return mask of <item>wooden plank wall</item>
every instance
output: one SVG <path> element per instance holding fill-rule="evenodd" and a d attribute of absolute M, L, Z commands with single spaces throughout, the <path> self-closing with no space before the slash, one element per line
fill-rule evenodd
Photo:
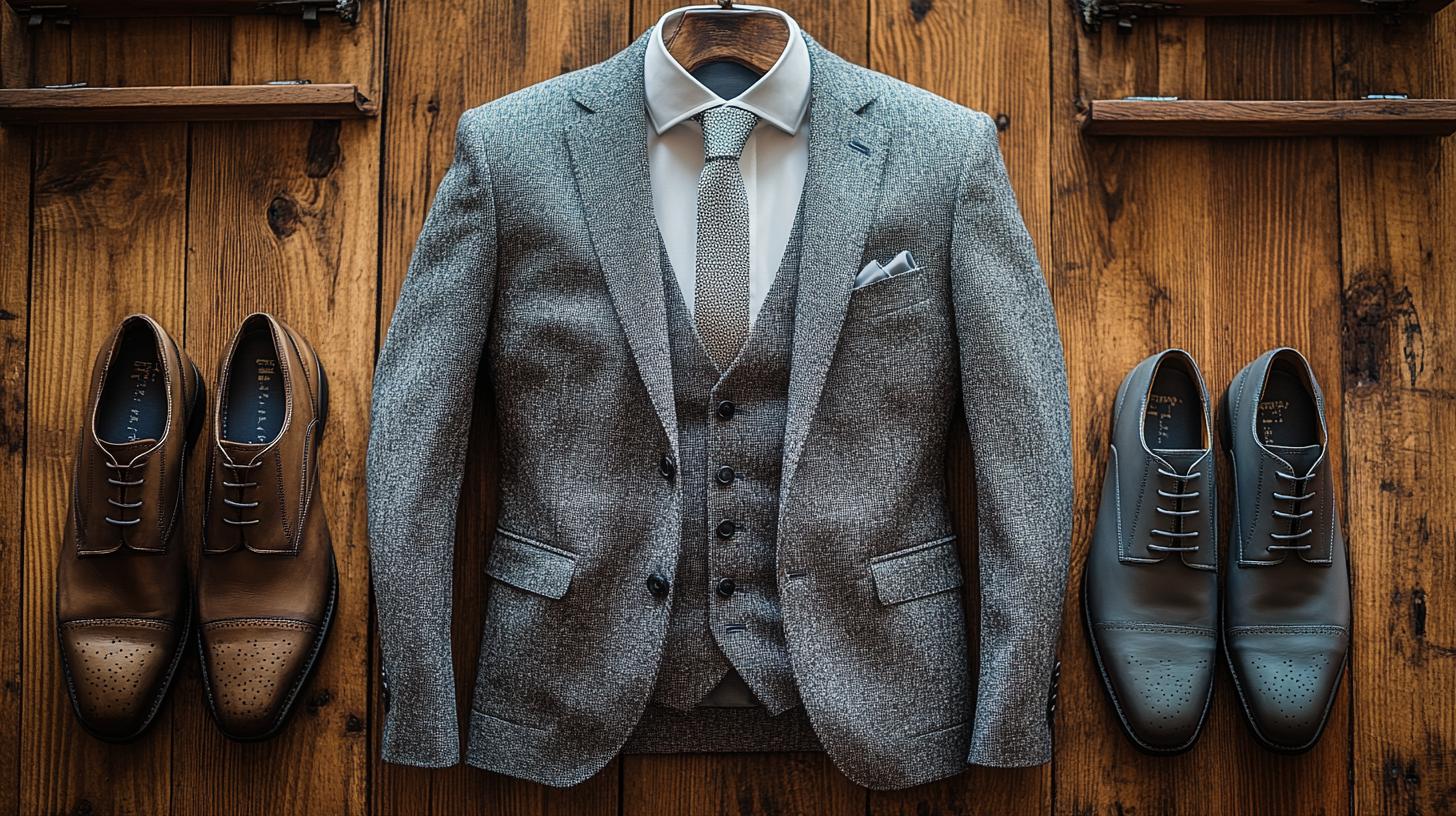
<path fill-rule="evenodd" d="M 1078 500 L 1073 546 L 1075 591 L 1104 471 L 1112 395 L 1131 365 L 1168 345 L 1190 350 L 1214 390 L 1267 347 L 1292 344 L 1310 356 L 1326 392 L 1355 586 L 1356 634 L 1349 674 L 1323 742 L 1301 758 L 1274 757 L 1254 745 L 1221 671 L 1208 727 L 1196 750 L 1176 759 L 1144 758 L 1117 732 L 1070 604 L 1065 619 L 1055 762 L 1020 772 L 976 768 L 947 781 L 890 794 L 849 783 L 823 754 L 624 756 L 575 789 L 552 789 L 463 767 L 433 772 L 379 763 L 376 655 L 368 595 L 363 466 L 371 366 L 435 187 L 450 161 L 456 119 L 464 109 L 615 54 L 676 0 L 393 0 L 367 3 L 358 27 L 265 17 L 86 21 L 33 34 L 0 10 L 0 84 L 217 84 L 300 78 L 355 82 L 383 108 L 378 121 L 45 126 L 0 129 L 0 585 L 0 731 L 0 813 L 916 813 L 1452 813 L 1456 803 L 1456 445 L 1456 138 L 1084 139 L 1074 125 L 1077 100 L 1142 94 L 1205 98 L 1348 98 L 1369 92 L 1456 97 L 1456 11 L 1384 25 L 1378 17 L 1140 20 L 1130 35 L 1082 32 L 1068 7 L 1034 0 L 782 0 L 808 33 L 842 56 L 997 116 L 1012 182 L 1056 301 L 1071 377 Z M 190 658 L 156 729 L 134 746 L 108 747 L 81 734 L 62 691 L 53 636 L 52 583 L 83 391 L 96 347 L 124 314 L 146 310 L 170 329 L 211 377 L 227 337 L 250 310 L 280 313 L 316 344 L 331 372 L 334 416 L 320 468 L 343 581 L 339 619 L 301 715 L 279 740 L 246 747 L 222 739 L 204 713 L 195 657 Z M 469 699 L 486 586 L 482 570 L 495 509 L 494 417 L 481 409 L 474 423 L 456 561 L 455 655 L 461 702 Z M 969 444 L 957 430 L 948 467 L 959 531 L 974 531 Z M 963 535 L 967 571 L 975 578 L 973 535 Z"/>

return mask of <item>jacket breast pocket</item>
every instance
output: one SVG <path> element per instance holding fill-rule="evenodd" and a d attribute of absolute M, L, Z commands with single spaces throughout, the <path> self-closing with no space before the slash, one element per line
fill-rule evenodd
<path fill-rule="evenodd" d="M 497 527 L 485 570 L 490 577 L 519 589 L 552 599 L 560 599 L 565 595 L 574 576 L 577 555 Z"/>
<path fill-rule="evenodd" d="M 964 581 L 955 545 L 955 536 L 950 536 L 870 558 L 870 567 L 877 596 L 882 605 L 890 605 L 914 600 L 961 587 Z"/>
<path fill-rule="evenodd" d="M 852 290 L 849 303 L 850 319 L 868 319 L 898 311 L 917 305 L 931 296 L 931 288 L 928 284 L 930 270 L 923 268 L 892 277 L 882 279 Z"/>

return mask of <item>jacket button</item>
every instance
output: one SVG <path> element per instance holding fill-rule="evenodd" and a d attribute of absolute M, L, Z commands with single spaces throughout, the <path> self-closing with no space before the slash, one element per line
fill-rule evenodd
<path fill-rule="evenodd" d="M 664 576 L 654 573 L 647 578 L 646 583 L 649 592 L 655 597 L 660 598 L 664 598 L 669 594 L 670 588 L 670 582 Z"/>
<path fill-rule="evenodd" d="M 724 598 L 730 597 L 734 592 L 736 588 L 735 583 L 731 578 L 724 578 L 719 581 L 717 585 L 717 594 Z"/>
<path fill-rule="evenodd" d="M 732 537 L 736 531 L 736 525 L 732 520 L 724 519 L 717 525 L 716 534 L 721 538 L 727 539 Z"/>
<path fill-rule="evenodd" d="M 733 402 L 725 400 L 718 404 L 716 413 L 719 418 L 725 420 L 732 419 L 735 413 L 735 406 Z"/>
<path fill-rule="evenodd" d="M 663 477 L 670 480 L 675 476 L 675 465 L 670 455 L 664 454 L 659 464 L 659 470 Z"/>
<path fill-rule="evenodd" d="M 736 475 L 733 468 L 725 465 L 718 470 L 716 476 L 717 481 L 723 485 L 730 485 L 734 480 Z"/>

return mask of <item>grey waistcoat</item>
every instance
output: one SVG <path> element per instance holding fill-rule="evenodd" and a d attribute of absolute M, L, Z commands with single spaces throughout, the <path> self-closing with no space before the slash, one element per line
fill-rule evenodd
<path fill-rule="evenodd" d="M 698 338 L 673 271 L 664 256 L 668 327 L 680 445 L 679 478 L 683 486 L 682 542 L 676 595 L 653 703 L 686 710 L 702 702 L 733 667 L 773 715 L 800 703 L 783 634 L 782 615 L 775 576 L 775 536 L 798 265 L 797 234 L 792 235 L 780 268 L 737 360 L 721 377 Z M 732 419 L 721 419 L 715 411 L 723 399 L 736 405 Z M 724 578 L 734 581 L 733 593 L 725 598 L 716 589 Z M 727 519 L 735 526 L 730 537 L 720 536 L 718 526 Z M 732 467 L 732 482 L 723 485 L 719 470 Z"/>
<path fill-rule="evenodd" d="M 625 749 L 629 752 L 823 750 L 802 710 L 785 639 L 775 571 L 778 501 L 800 251 L 800 222 L 796 222 L 779 269 L 737 361 L 722 374 L 705 353 L 664 248 L 662 259 L 675 404 L 680 436 L 678 476 L 683 486 L 682 540 L 674 604 L 652 702 Z M 731 419 L 723 419 L 716 411 L 724 399 L 735 405 Z M 718 592 L 719 580 L 732 579 L 734 591 L 726 597 Z M 734 522 L 732 536 L 722 537 L 717 531 L 724 519 Z M 727 485 L 718 475 L 724 466 L 734 469 Z"/>

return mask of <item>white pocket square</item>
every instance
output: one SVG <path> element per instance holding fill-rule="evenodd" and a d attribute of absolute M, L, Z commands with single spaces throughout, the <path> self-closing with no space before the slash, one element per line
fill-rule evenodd
<path fill-rule="evenodd" d="M 856 276 L 853 288 L 857 289 L 878 281 L 917 270 L 919 267 L 909 250 L 904 250 L 887 263 L 883 264 L 876 260 L 871 260 Z"/>

